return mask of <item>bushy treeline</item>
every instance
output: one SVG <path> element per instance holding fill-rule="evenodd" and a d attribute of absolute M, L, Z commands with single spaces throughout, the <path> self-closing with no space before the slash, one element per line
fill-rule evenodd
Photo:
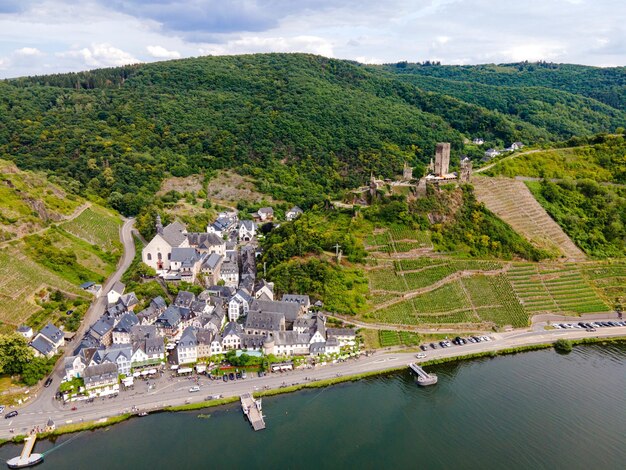
<path fill-rule="evenodd" d="M 527 183 L 534 195 L 547 211 L 559 224 L 575 243 L 589 255 L 600 258 L 609 257 L 622 257 L 626 255 L 626 188 L 618 186 L 606 186 L 588 179 L 574 181 L 568 180 L 555 183 L 547 181 Z"/>
<path fill-rule="evenodd" d="M 261 191 L 308 208 L 324 200 L 325 196 L 363 183 L 371 172 L 387 178 L 400 173 L 404 161 L 417 165 L 430 161 L 436 142 L 448 140 L 459 154 L 466 138 L 478 134 L 489 140 L 509 143 L 513 141 L 538 142 L 563 138 L 562 128 L 581 129 L 586 122 L 589 129 L 611 130 L 620 117 L 596 105 L 590 112 L 577 100 L 537 104 L 543 114 L 564 116 L 560 129 L 539 125 L 521 114 L 514 116 L 446 91 L 445 86 L 435 92 L 427 91 L 381 69 L 305 54 L 265 54 L 227 57 L 206 57 L 50 76 L 19 79 L 0 82 L 0 157 L 10 158 L 24 168 L 44 169 L 55 174 L 66 188 L 99 199 L 128 216 L 153 210 L 154 197 L 164 178 L 231 168 L 257 178 Z"/>

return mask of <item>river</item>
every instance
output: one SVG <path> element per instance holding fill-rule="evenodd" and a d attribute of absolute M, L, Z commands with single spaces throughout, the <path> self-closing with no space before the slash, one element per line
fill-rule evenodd
<path fill-rule="evenodd" d="M 505 469 L 626 469 L 626 345 L 578 346 L 568 356 L 547 350 L 426 368 L 438 374 L 440 383 L 430 388 L 418 388 L 409 372 L 375 377 L 356 382 L 263 399 L 267 429 L 256 433 L 251 430 L 237 405 L 192 412 L 162 413 L 135 419 L 104 429 L 37 443 L 36 451 L 41 452 L 60 446 L 47 454 L 41 469 L 148 469 L 257 468 L 326 469 L 342 468 Z M 0 448 L 0 460 L 19 454 L 20 446 L 6 445 Z"/>

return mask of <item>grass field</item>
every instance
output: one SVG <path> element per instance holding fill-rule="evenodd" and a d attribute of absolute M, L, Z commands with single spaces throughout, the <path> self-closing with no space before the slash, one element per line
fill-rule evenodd
<path fill-rule="evenodd" d="M 418 346 L 422 339 L 421 335 L 412 332 L 388 330 L 378 330 L 379 340 L 380 347 L 401 346 Z"/>
<path fill-rule="evenodd" d="M 102 207 L 92 206 L 83 211 L 79 216 L 72 220 L 61 224 L 62 228 L 73 235 L 84 240 L 93 245 L 99 246 L 103 251 L 116 253 L 120 253 L 122 245 L 119 239 L 119 229 L 121 225 L 121 219 Z"/>

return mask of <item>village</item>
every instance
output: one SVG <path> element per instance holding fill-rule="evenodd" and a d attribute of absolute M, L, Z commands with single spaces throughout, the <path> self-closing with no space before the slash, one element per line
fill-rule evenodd
<path fill-rule="evenodd" d="M 106 294 L 106 309 L 100 318 L 90 326 L 78 345 L 64 360 L 64 377 L 57 396 L 65 401 L 81 400 L 114 395 L 133 386 L 136 379 L 156 378 L 168 370 L 174 375 L 205 374 L 225 380 L 242 378 L 242 373 L 230 374 L 220 370 L 220 365 L 225 364 L 224 370 L 230 370 L 226 357 L 240 358 L 232 361 L 242 365 L 241 355 L 250 360 L 249 370 L 271 372 L 322 364 L 358 354 L 359 348 L 355 330 L 327 326 L 321 302 L 312 303 L 308 295 L 284 294 L 279 298 L 275 297 L 274 284 L 257 277 L 256 258 L 260 254 L 257 239 L 257 224 L 273 222 L 273 208 L 266 207 L 254 214 L 256 221 L 239 220 L 236 212 L 224 212 L 202 233 L 191 233 L 177 220 L 163 227 L 160 217 L 156 217 L 156 235 L 142 250 L 142 261 L 154 269 L 159 277 L 168 282 L 185 282 L 202 286 L 204 290 L 198 295 L 181 289 L 169 306 L 162 296 L 151 299 L 148 308 L 138 311 L 139 300 L 134 292 L 125 292 L 125 285 L 117 281 Z M 35 335 L 30 328 L 19 329 L 37 356 L 52 357 L 60 352 L 65 343 L 64 331 L 49 323 Z M 285 214 L 286 221 L 294 220 L 304 212 L 295 206 Z"/>

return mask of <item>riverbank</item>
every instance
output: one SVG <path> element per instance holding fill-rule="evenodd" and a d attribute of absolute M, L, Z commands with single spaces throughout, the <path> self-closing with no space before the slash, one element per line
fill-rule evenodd
<path fill-rule="evenodd" d="M 254 392 L 254 396 L 258 398 L 290 393 L 305 389 L 320 388 L 342 383 L 358 381 L 370 377 L 388 374 L 406 370 L 406 365 L 386 367 L 371 371 L 361 373 L 341 375 L 337 377 L 310 381 Z M 438 358 L 419 362 L 423 366 L 430 366 L 447 363 L 465 361 L 482 358 L 488 358 L 546 349 L 554 347 L 554 341 L 526 345 L 515 347 L 505 347 L 488 351 L 470 353 Z M 37 436 L 42 439 L 55 437 L 62 435 L 112 426 L 137 415 L 129 413 L 119 415 L 97 420 L 65 424 L 48 433 L 41 433 Z M 154 410 L 153 413 L 199 410 L 233 403 L 239 400 L 239 396 L 231 396 L 220 399 L 204 401 L 176 406 L 169 406 Z M 571 345 L 604 344 L 619 342 L 626 342 L 626 335 L 617 337 L 599 337 L 571 339 Z M 0 446 L 10 442 L 17 443 L 22 442 L 25 436 L 19 435 L 10 439 L 0 440 Z"/>

